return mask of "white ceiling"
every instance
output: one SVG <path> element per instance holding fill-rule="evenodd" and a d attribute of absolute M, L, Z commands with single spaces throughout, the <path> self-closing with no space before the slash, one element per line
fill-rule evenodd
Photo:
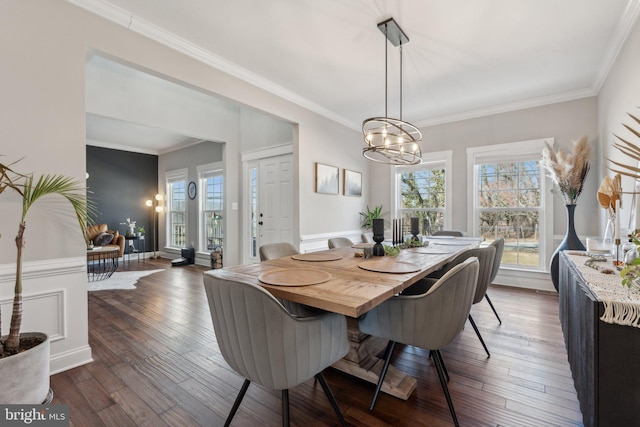
<path fill-rule="evenodd" d="M 364 118 L 384 115 L 384 88 L 385 38 L 375 24 L 392 16 L 411 40 L 404 48 L 403 73 L 403 118 L 421 126 L 584 97 L 597 94 L 610 66 L 640 13 L 640 0 L 350 0 L 182 0 L 178 2 L 171 0 L 67 0 L 162 42 L 355 129 L 359 129 Z M 389 44 L 389 116 L 399 116 L 399 51 Z"/>

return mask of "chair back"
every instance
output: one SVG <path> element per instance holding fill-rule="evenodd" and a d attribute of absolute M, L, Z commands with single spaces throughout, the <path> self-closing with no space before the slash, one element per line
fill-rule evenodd
<path fill-rule="evenodd" d="M 336 238 L 332 238 L 328 239 L 328 245 L 329 249 L 345 247 L 349 247 L 353 245 L 353 242 L 348 238 L 342 237 L 338 237 Z"/>
<path fill-rule="evenodd" d="M 461 231 L 453 230 L 440 230 L 432 233 L 433 236 L 446 236 L 459 237 L 463 237 L 463 233 Z"/>
<path fill-rule="evenodd" d="M 309 379 L 344 356 L 349 349 L 345 317 L 334 313 L 327 313 L 319 316 L 300 319 L 293 316 L 265 289 L 248 281 L 248 277 L 221 270 L 216 270 L 204 274 L 204 284 L 218 345 L 225 360 L 232 369 L 251 381 L 273 390 L 289 389 Z"/>
<path fill-rule="evenodd" d="M 505 243 L 504 238 L 497 238 L 489 245 L 495 248 L 495 252 L 494 261 L 489 282 L 489 284 L 493 283 L 498 272 L 500 267 Z"/>
<path fill-rule="evenodd" d="M 361 234 L 361 239 L 363 243 L 375 243 L 373 239 L 373 233 L 371 232 L 366 232 Z"/>
<path fill-rule="evenodd" d="M 259 254 L 261 262 L 262 261 L 279 258 L 287 256 L 295 255 L 299 253 L 297 249 L 291 244 L 286 242 L 277 243 L 261 245 L 259 249 Z"/>
<path fill-rule="evenodd" d="M 364 333 L 406 344 L 412 345 L 431 350 L 438 350 L 449 344 L 463 329 L 472 305 L 478 278 L 479 264 L 477 258 L 471 257 L 454 267 L 441 278 L 425 294 L 406 296 L 402 295 L 394 297 L 366 313 L 359 321 L 360 330 Z"/>

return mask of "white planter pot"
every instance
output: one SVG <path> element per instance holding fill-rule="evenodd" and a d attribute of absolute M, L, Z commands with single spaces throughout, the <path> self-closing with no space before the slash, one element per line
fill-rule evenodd
<path fill-rule="evenodd" d="M 4 358 L 0 358 L 0 378 L 2 378 L 2 385 L 0 389 L 0 404 L 41 404 L 46 400 L 50 385 L 50 344 L 49 337 L 43 333 L 22 333 L 20 338 L 29 337 L 40 337 L 45 340 L 40 344 L 26 351 Z"/>

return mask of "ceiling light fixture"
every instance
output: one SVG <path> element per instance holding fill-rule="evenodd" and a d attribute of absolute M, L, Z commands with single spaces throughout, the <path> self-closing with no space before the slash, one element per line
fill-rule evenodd
<path fill-rule="evenodd" d="M 363 150 L 363 155 L 367 158 L 377 162 L 396 165 L 412 165 L 421 163 L 421 151 L 419 143 L 423 137 L 420 131 L 416 126 L 402 120 L 402 45 L 407 43 L 409 39 L 393 18 L 391 18 L 378 24 L 378 29 L 386 36 L 385 45 L 385 117 L 372 117 L 363 121 L 362 128 L 364 139 L 367 145 Z M 398 119 L 388 117 L 387 104 L 387 67 L 387 41 L 400 48 L 400 115 Z"/>

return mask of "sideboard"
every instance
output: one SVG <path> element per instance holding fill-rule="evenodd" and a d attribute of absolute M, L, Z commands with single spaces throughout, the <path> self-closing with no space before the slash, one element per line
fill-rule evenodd
<path fill-rule="evenodd" d="M 562 253 L 560 257 L 559 288 L 559 314 L 570 366 L 583 417 L 584 427 L 633 426 L 640 426 L 640 328 L 606 323 L 600 320 L 605 308 L 594 294 L 576 266 L 566 254 Z"/>

